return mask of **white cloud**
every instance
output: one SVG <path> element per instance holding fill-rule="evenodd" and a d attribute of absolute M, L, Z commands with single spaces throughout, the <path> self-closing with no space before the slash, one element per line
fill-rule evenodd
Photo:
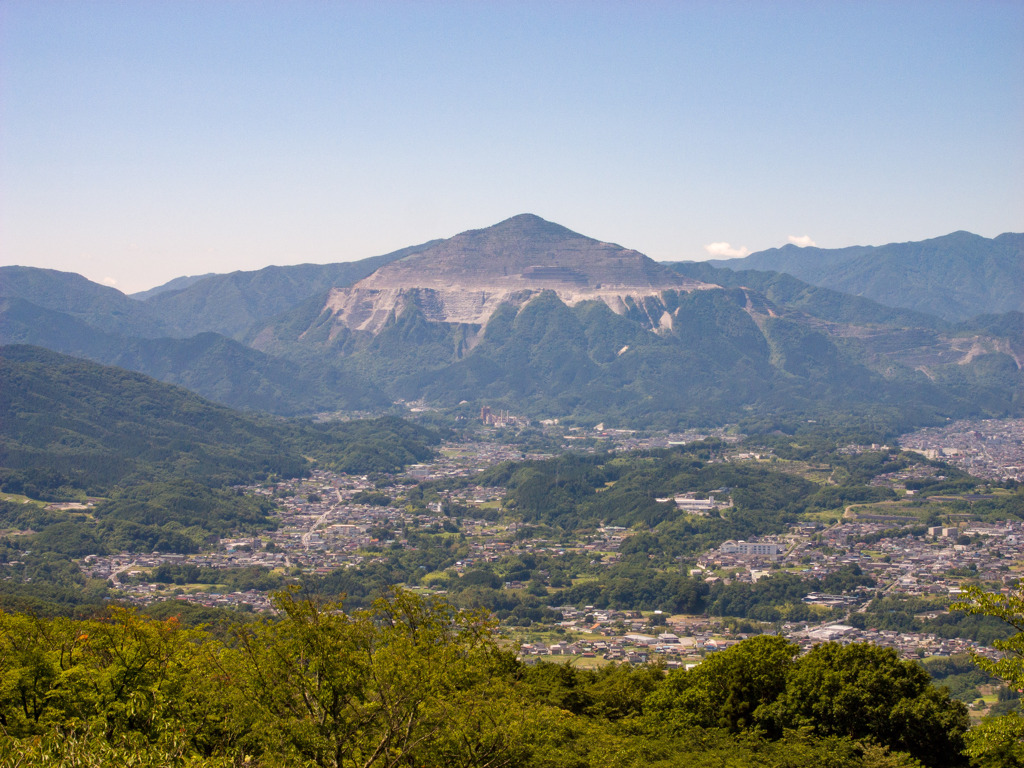
<path fill-rule="evenodd" d="M 118 281 L 112 277 L 104 277 L 101 282 L 101 284 L 111 287 L 115 287 L 118 285 Z"/>
<path fill-rule="evenodd" d="M 705 250 L 711 255 L 717 257 L 744 257 L 750 254 L 748 247 L 733 248 L 729 242 L 715 242 L 704 246 Z"/>
<path fill-rule="evenodd" d="M 797 236 L 792 235 L 788 237 L 788 242 L 801 247 L 816 246 L 816 244 L 809 235 Z"/>

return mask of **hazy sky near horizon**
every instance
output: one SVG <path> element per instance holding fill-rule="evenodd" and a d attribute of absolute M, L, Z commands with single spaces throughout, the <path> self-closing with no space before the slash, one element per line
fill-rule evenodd
<path fill-rule="evenodd" d="M 828 247 L 926 239 L 965 229 L 988 237 L 1024 229 L 1024 4 L 1020 0 L 844 2 L 387 2 L 192 0 L 83 1 L 1 0 L 0 5 L 0 262 L 73 271 L 133 293 L 182 275 L 364 258 L 531 212 L 592 237 L 635 248 L 658 260 L 700 259 L 779 246 L 791 241 Z"/>

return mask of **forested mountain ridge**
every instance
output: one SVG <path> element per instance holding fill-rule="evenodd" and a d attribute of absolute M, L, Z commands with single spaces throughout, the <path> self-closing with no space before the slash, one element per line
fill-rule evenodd
<path fill-rule="evenodd" d="M 205 274 L 182 276 L 174 278 L 166 283 L 156 286 L 146 290 L 128 294 L 131 298 L 141 301 L 145 301 L 157 295 L 168 292 L 178 292 L 206 278 L 214 276 L 219 273 L 210 272 Z"/>
<path fill-rule="evenodd" d="M 1018 408 L 1024 395 L 1024 315 L 1019 312 L 981 315 L 957 324 L 917 311 L 890 307 L 861 296 L 854 296 L 827 288 L 813 286 L 785 273 L 729 269 L 704 262 L 688 262 L 669 265 L 695 278 L 755 292 L 768 300 L 768 313 L 824 333 L 843 353 L 892 382 L 906 381 L 910 386 L 921 374 L 950 396 L 974 403 L 981 410 L 1009 413 Z"/>
<path fill-rule="evenodd" d="M 351 262 L 267 267 L 259 270 L 210 275 L 195 281 L 178 290 L 161 291 L 144 298 L 144 306 L 176 336 L 188 336 L 205 331 L 213 331 L 231 337 L 241 337 L 248 329 L 291 309 L 310 297 L 358 281 L 385 265 L 431 246 L 436 240 L 386 254 Z"/>
<path fill-rule="evenodd" d="M 116 487 L 184 478 L 212 485 L 248 482 L 271 475 L 296 476 L 310 471 L 310 457 L 345 471 L 388 471 L 431 456 L 430 446 L 440 441 L 440 434 L 393 418 L 322 425 L 251 416 L 207 401 L 182 388 L 164 384 L 143 375 L 66 356 L 35 347 L 13 345 L 0 348 L 0 489 L 41 498 L 59 498 L 82 493 L 101 495 Z"/>
<path fill-rule="evenodd" d="M 182 388 L 163 385 L 143 375 L 79 360 L 34 347 L 9 346 L 0 348 L 0 399 L 3 488 L 9 492 L 28 492 L 31 485 L 42 498 L 60 488 L 80 488 L 96 496 L 118 484 L 151 481 L 184 473 L 195 479 L 238 482 L 262 473 L 296 474 L 305 471 L 305 459 L 285 446 L 281 431 L 268 422 L 258 422 L 204 400 Z"/>
<path fill-rule="evenodd" d="M 888 431 L 951 417 L 1006 416 L 1024 409 L 1024 338 L 1011 315 L 958 325 L 931 314 L 811 285 L 785 274 L 728 270 L 705 264 L 658 264 L 632 250 L 590 238 L 526 213 L 489 227 L 348 265 L 304 265 L 204 277 L 137 302 L 113 291 L 120 317 L 94 320 L 107 289 L 60 279 L 61 289 L 45 287 L 54 275 L 17 272 L 20 288 L 0 304 L 0 342 L 32 343 L 145 372 L 187 387 L 228 405 L 289 415 L 324 411 L 380 409 L 395 401 L 420 401 L 446 408 L 487 403 L 528 416 L 638 426 L 833 419 L 879 423 Z M 941 240 L 944 254 L 967 248 L 957 259 L 970 261 L 978 237 L 966 235 L 921 243 L 922 253 Z M 155 322 L 167 337 L 212 331 L 233 335 L 236 341 L 206 334 L 187 339 L 145 338 L 131 328 L 152 329 Z M 848 249 L 825 260 L 850 260 L 866 250 Z M 1013 235 L 995 239 L 1010 248 Z"/>
<path fill-rule="evenodd" d="M 754 269 L 736 269 L 714 265 L 719 262 L 667 262 L 666 266 L 690 277 L 725 287 L 748 288 L 762 295 L 775 305 L 832 323 L 846 323 L 870 326 L 911 327 L 948 330 L 952 325 L 936 315 L 888 306 L 872 299 L 814 285 L 785 272 Z"/>
<path fill-rule="evenodd" d="M 162 321 L 143 304 L 130 298 L 116 289 L 95 283 L 78 274 L 31 267 L 8 266 L 0 268 L 0 299 L 19 299 L 43 309 L 59 312 L 106 333 L 144 337 L 161 336 L 165 330 Z"/>
<path fill-rule="evenodd" d="M 169 384 L 183 386 L 204 397 L 233 408 L 265 411 L 287 416 L 337 410 L 368 411 L 387 408 L 391 403 L 379 390 L 357 372 L 324 362 L 308 365 L 301 365 L 271 356 L 216 333 L 204 332 L 190 338 L 140 338 L 106 332 L 70 315 L 40 307 L 20 298 L 0 298 L 0 343 L 40 346 L 57 352 L 139 372 Z"/>
<path fill-rule="evenodd" d="M 242 335 L 250 325 L 258 324 L 334 286 L 342 286 L 367 275 L 380 266 L 431 245 L 427 243 L 355 262 L 323 265 L 299 265 L 184 279 L 184 286 L 149 290 L 138 300 L 74 274 L 26 267 L 0 267 L 0 344 L 30 344 L 132 370 L 190 389 L 203 396 L 233 408 L 265 411 L 287 416 L 325 411 L 374 411 L 390 407 L 380 388 L 340 361 L 303 365 L 269 356 L 225 336 Z"/>
<path fill-rule="evenodd" d="M 1024 233 L 1006 233 L 990 239 L 959 230 L 946 236 L 915 242 L 828 249 L 790 245 L 755 253 L 741 259 L 713 260 L 710 264 L 736 270 L 763 270 L 785 272 L 809 283 L 857 296 L 867 297 L 886 305 L 933 314 L 951 321 L 964 321 L 978 314 L 1024 311 Z"/>
<path fill-rule="evenodd" d="M 129 296 L 113 288 L 94 283 L 75 273 L 21 266 L 0 267 L 0 298 L 18 298 L 40 307 L 64 313 L 100 330 L 128 337 L 188 337 L 208 330 L 230 337 L 240 335 L 254 325 L 268 320 L 314 295 L 324 293 L 333 287 L 344 286 L 363 278 L 382 266 L 433 245 L 436 240 L 383 255 L 350 262 L 319 265 L 270 266 L 259 270 L 178 278 L 163 286 Z"/>

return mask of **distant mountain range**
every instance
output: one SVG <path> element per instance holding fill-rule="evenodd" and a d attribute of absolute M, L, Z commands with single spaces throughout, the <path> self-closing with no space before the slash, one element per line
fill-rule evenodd
<path fill-rule="evenodd" d="M 289 310 L 314 295 L 323 293 L 335 286 L 348 285 L 369 275 L 382 266 L 429 247 L 430 243 L 355 262 L 321 265 L 308 264 L 285 267 L 272 266 L 256 271 L 207 276 L 178 290 L 160 292 L 145 300 L 145 304 L 161 321 L 170 335 L 186 336 L 205 331 L 211 331 L 233 337 L 241 335 L 254 326 Z"/>
<path fill-rule="evenodd" d="M 75 316 L 39 306 L 17 297 L 0 299 L 0 343 L 35 345 L 78 357 L 143 373 L 168 383 L 184 386 L 205 397 L 231 407 L 290 415 L 342 409 L 364 411 L 386 408 L 391 401 L 366 379 L 342 364 L 304 365 L 265 354 L 219 334 L 207 331 L 188 338 L 125 336 L 104 331 Z"/>
<path fill-rule="evenodd" d="M 0 342 L 33 344 L 150 374 L 232 406 L 289 415 L 334 410 L 377 410 L 397 399 L 471 410 L 486 402 L 527 415 L 644 426 L 743 421 L 766 428 L 779 419 L 835 420 L 891 428 L 956 416 L 1018 414 L 1024 405 L 1021 368 L 1024 352 L 1022 235 L 1006 234 L 990 241 L 964 232 L 920 243 L 830 251 L 792 246 L 726 262 L 661 264 L 621 246 L 594 240 L 532 215 L 519 215 L 496 225 L 350 264 L 304 265 L 181 279 L 133 298 L 73 274 L 19 267 L 0 268 Z"/>
<path fill-rule="evenodd" d="M 205 397 L 236 408 L 262 410 L 283 415 L 338 410 L 380 410 L 391 402 L 377 387 L 343 364 L 322 363 L 308 367 L 264 354 L 230 338 L 336 285 L 344 285 L 371 273 L 380 266 L 424 247 L 419 246 L 351 263 L 267 268 L 255 271 L 177 279 L 132 298 L 73 273 L 22 267 L 0 267 L 0 343 L 31 344 L 144 373 L 165 382 L 185 386 Z"/>
<path fill-rule="evenodd" d="M 961 321 L 984 313 L 1024 312 L 1024 234 L 1007 233 L 993 239 L 959 231 L 945 236 L 918 242 L 830 249 L 790 245 L 756 253 L 741 259 L 718 260 L 707 263 L 736 270 L 764 270 L 788 273 L 810 284 L 872 299 L 887 306 L 911 309 L 954 321 Z"/>

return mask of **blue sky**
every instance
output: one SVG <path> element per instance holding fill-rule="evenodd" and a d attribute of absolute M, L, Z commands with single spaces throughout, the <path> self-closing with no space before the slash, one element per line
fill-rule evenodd
<path fill-rule="evenodd" d="M 531 212 L 596 238 L 635 248 L 659 260 L 697 259 L 780 246 L 793 238 L 827 247 L 925 239 L 964 229 L 988 236 L 1024 229 L 1024 2 L 973 2 L 340 2 L 0 0 L 0 262 L 75 271 L 131 293 L 182 275 L 362 258 Z"/>

